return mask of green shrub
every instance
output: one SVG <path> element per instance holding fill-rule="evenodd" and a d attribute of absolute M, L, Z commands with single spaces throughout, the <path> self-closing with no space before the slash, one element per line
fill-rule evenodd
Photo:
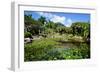
<path fill-rule="evenodd" d="M 25 38 L 29 38 L 27 37 L 32 38 L 32 34 L 29 32 L 25 32 L 24 35 Z"/>

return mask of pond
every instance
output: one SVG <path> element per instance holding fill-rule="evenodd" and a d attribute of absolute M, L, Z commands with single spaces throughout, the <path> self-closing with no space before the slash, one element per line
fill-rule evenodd
<path fill-rule="evenodd" d="M 90 44 L 91 43 L 81 42 L 59 42 L 62 43 L 58 46 L 68 49 L 75 48 L 79 48 L 79 47 L 84 45 L 89 48 Z"/>

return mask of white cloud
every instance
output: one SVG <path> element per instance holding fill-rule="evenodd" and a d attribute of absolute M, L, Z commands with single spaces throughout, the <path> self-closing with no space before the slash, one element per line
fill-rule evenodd
<path fill-rule="evenodd" d="M 63 17 L 55 15 L 50 19 L 50 20 L 56 23 L 57 22 L 61 22 L 59 23 L 66 24 L 64 23 L 66 19 L 66 18 L 62 16 Z"/>
<path fill-rule="evenodd" d="M 50 19 L 53 17 L 53 14 L 44 12 L 36 12 L 40 15 L 46 17 Z"/>
<path fill-rule="evenodd" d="M 69 17 L 66 21 L 66 25 L 64 26 L 69 27 L 72 25 L 72 21 Z"/>
<path fill-rule="evenodd" d="M 43 16 L 47 18 L 51 21 L 56 22 L 54 23 L 59 22 L 63 24 L 67 27 L 70 27 L 72 23 L 72 20 L 69 18 L 67 18 L 63 16 L 59 16 L 54 14 L 43 12 L 36 12 L 41 16 Z"/>

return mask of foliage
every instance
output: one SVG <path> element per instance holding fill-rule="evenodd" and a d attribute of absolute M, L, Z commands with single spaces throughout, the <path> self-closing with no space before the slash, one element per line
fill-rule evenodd
<path fill-rule="evenodd" d="M 24 23 L 25 21 L 25 26 L 28 26 L 32 24 L 33 21 L 34 23 L 34 18 L 33 20 L 32 15 L 24 15 L 24 21 L 25 19 Z"/>
<path fill-rule="evenodd" d="M 89 28 L 90 24 L 89 23 L 83 22 L 75 22 L 77 23 L 73 23 L 71 27 L 72 29 L 73 35 L 75 35 L 84 36 L 82 37 L 86 40 L 88 37 L 90 40 L 89 34 L 90 36 L 90 26 Z"/>
<path fill-rule="evenodd" d="M 25 38 L 32 38 L 32 34 L 29 32 L 25 32 L 24 35 Z"/>
<path fill-rule="evenodd" d="M 77 23 L 73 23 L 71 27 L 72 27 L 73 31 L 73 34 L 82 35 L 80 36 L 85 36 L 85 31 L 88 31 L 89 33 L 89 23 L 81 22 L 75 22 Z"/>
<path fill-rule="evenodd" d="M 65 34 L 63 33 L 67 34 L 71 34 L 72 33 L 72 29 L 68 27 L 61 26 L 56 28 L 56 32 L 60 33 L 61 34 Z"/>
<path fill-rule="evenodd" d="M 53 35 L 54 34 L 54 30 L 53 29 L 49 29 L 49 28 L 45 30 L 45 34 L 49 35 Z"/>
<path fill-rule="evenodd" d="M 46 21 L 46 18 L 42 16 L 37 20 L 43 24 L 41 25 L 44 25 Z"/>
<path fill-rule="evenodd" d="M 56 46 L 54 45 L 58 44 L 53 41 L 48 40 L 50 41 L 45 40 L 45 41 L 40 42 L 38 41 L 33 42 L 35 43 L 25 45 L 25 61 L 36 61 L 41 60 L 39 61 L 44 60 L 54 60 L 61 59 L 59 60 L 66 59 L 81 59 L 90 58 L 90 51 L 88 46 L 86 45 L 88 44 L 80 44 L 80 46 L 78 47 L 68 48 L 70 49 L 66 48 L 62 50 L 58 50 L 63 48 L 58 48 L 60 49 L 56 48 Z M 38 46 L 39 45 L 41 46 Z"/>
<path fill-rule="evenodd" d="M 30 44 L 27 44 L 24 46 L 25 50 L 25 60 L 30 60 L 31 58 L 31 54 L 33 58 L 33 55 L 37 61 L 39 56 L 40 59 L 40 56 L 44 55 L 46 51 L 47 52 L 49 51 L 47 50 L 54 48 L 56 46 L 54 45 L 60 44 L 50 39 L 41 39 L 43 40 L 38 40 L 34 41 Z"/>

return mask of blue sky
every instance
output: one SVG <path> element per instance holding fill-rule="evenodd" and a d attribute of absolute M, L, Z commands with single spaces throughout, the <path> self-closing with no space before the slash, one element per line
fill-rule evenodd
<path fill-rule="evenodd" d="M 46 17 L 46 20 L 48 20 L 52 21 L 56 23 L 57 22 L 59 22 L 63 24 L 68 27 L 69 27 L 73 24 L 71 23 L 78 22 L 89 22 L 90 20 L 90 14 L 76 13 L 68 13 L 54 12 L 40 12 L 36 11 L 38 12 L 34 11 L 24 11 L 24 14 L 29 15 L 30 14 L 33 16 L 31 17 L 37 20 L 40 16 L 42 16 Z"/>

